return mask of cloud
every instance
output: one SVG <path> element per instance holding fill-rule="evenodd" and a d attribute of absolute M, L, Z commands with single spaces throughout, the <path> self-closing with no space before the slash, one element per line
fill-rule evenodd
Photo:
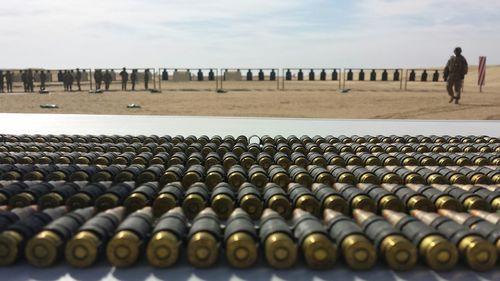
<path fill-rule="evenodd" d="M 500 63 L 500 57 L 497 53 L 500 41 L 497 31 L 500 27 L 500 2 L 495 0 L 474 1 L 470 0 L 364 0 L 352 1 L 310 0 L 248 0 L 244 1 L 224 0 L 199 1 L 195 0 L 105 0 L 0 0 L 0 33 L 2 37 L 0 57 L 3 67 L 120 67 L 124 65 L 132 67 L 158 67 L 162 66 L 190 67 L 238 67 L 325 66 L 408 67 L 441 65 L 455 45 L 462 45 L 465 53 L 473 59 L 480 54 L 487 54 L 489 63 Z"/>

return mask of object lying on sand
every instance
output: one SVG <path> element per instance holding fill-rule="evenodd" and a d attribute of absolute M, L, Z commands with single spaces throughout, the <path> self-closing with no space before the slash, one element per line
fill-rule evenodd
<path fill-rule="evenodd" d="M 58 105 L 54 104 L 42 104 L 41 103 L 40 108 L 51 109 L 59 108 Z"/>
<path fill-rule="evenodd" d="M 127 108 L 141 108 L 141 106 L 137 104 L 129 104 L 128 103 Z"/>
<path fill-rule="evenodd" d="M 49 92 L 46 88 L 42 88 L 39 90 L 39 94 L 49 94 Z"/>
<path fill-rule="evenodd" d="M 104 91 L 101 89 L 97 89 L 95 90 L 90 90 L 89 93 L 92 94 L 102 94 Z"/>
<path fill-rule="evenodd" d="M 150 89 L 150 93 L 161 93 L 161 91 L 157 89 Z"/>

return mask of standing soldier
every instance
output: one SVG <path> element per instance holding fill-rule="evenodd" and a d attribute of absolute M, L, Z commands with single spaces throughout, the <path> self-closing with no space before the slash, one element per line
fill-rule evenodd
<path fill-rule="evenodd" d="M 108 91 L 112 80 L 112 76 L 110 72 L 108 71 L 110 70 L 106 70 L 103 77 L 104 79 L 105 86 L 105 90 Z"/>
<path fill-rule="evenodd" d="M 43 90 L 45 89 L 45 85 L 47 78 L 47 76 L 44 70 L 42 70 L 40 74 L 40 89 Z"/>
<path fill-rule="evenodd" d="M 118 74 L 121 76 L 122 90 L 125 91 L 126 91 L 126 89 L 128 78 L 128 74 L 125 67 L 123 67 L 121 72 Z"/>
<path fill-rule="evenodd" d="M 7 88 L 7 92 L 13 93 L 13 75 L 8 69 L 5 75 L 6 84 Z"/>
<path fill-rule="evenodd" d="M 144 75 L 144 77 L 145 89 L 148 90 L 148 85 L 150 77 L 150 74 L 149 69 L 146 69 Z"/>
<path fill-rule="evenodd" d="M 70 93 L 72 90 L 72 86 L 74 82 L 74 73 L 73 75 L 74 71 L 72 70 L 70 71 L 68 71 L 68 86 Z"/>
<path fill-rule="evenodd" d="M 68 80 L 69 82 L 68 76 L 68 72 L 69 71 L 65 70 L 62 76 L 62 80 L 64 88 L 64 91 L 69 91 L 69 85 Z"/>
<path fill-rule="evenodd" d="M 96 85 L 96 90 L 99 90 L 101 86 L 103 80 L 103 76 L 102 71 L 101 69 L 96 69 L 94 73 L 94 78 Z"/>
<path fill-rule="evenodd" d="M 59 70 L 57 76 L 57 81 L 59 82 L 63 82 L 64 78 L 64 75 L 62 70 Z"/>
<path fill-rule="evenodd" d="M 131 78 L 132 90 L 133 91 L 135 91 L 135 85 L 138 78 L 137 75 L 137 69 L 133 69 L 130 77 Z"/>
<path fill-rule="evenodd" d="M 81 86 L 82 74 L 79 69 L 78 67 L 76 70 L 76 72 L 75 77 L 78 89 L 78 91 L 81 91 Z"/>
<path fill-rule="evenodd" d="M 26 72 L 26 76 L 28 92 L 34 92 L 34 78 L 33 73 L 31 69 L 28 69 L 27 74 Z"/>
<path fill-rule="evenodd" d="M 461 91 L 462 85 L 464 78 L 468 71 L 468 64 L 465 58 L 461 55 L 462 51 L 461 47 L 457 47 L 454 51 L 455 55 L 451 57 L 448 61 L 445 69 L 445 73 L 448 73 L 447 88 L 448 93 L 450 97 L 450 104 L 454 99 L 457 105 L 461 96 Z"/>
<path fill-rule="evenodd" d="M 23 81 L 23 86 L 24 92 L 27 92 L 28 88 L 27 81 L 27 72 L 22 70 L 20 70 L 21 77 L 22 83 Z"/>
<path fill-rule="evenodd" d="M 4 75 L 2 70 L 0 70 L 0 93 L 3 93 L 4 91 Z"/>

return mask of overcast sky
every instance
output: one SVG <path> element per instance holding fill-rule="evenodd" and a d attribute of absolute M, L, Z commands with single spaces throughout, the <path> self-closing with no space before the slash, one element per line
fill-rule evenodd
<path fill-rule="evenodd" d="M 489 64 L 500 64 L 500 0 L 494 0 L 298 0 L 84 0 L 0 0 L 0 68 L 25 67 L 63 68 L 70 67 L 222 67 L 422 67 L 443 65 L 455 46 L 461 45 L 470 64 L 477 64 L 479 55 L 487 55 Z"/>

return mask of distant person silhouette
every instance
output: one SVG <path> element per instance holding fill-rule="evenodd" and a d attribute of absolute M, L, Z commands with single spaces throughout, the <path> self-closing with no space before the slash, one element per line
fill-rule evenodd
<path fill-rule="evenodd" d="M 63 77 L 64 75 L 62 70 L 59 70 L 57 76 L 57 81 L 59 82 L 63 82 Z"/>
<path fill-rule="evenodd" d="M 67 91 L 72 91 L 72 87 L 74 80 L 74 79 L 73 75 L 71 71 L 65 71 L 64 75 L 64 79 L 65 89 Z"/>
<path fill-rule="evenodd" d="M 34 92 L 34 78 L 33 73 L 31 69 L 28 69 L 27 74 L 26 72 L 27 89 L 28 92 Z"/>
<path fill-rule="evenodd" d="M 150 77 L 150 70 L 148 69 L 146 69 L 144 73 L 144 81 L 145 89 L 148 90 L 148 86 Z"/>
<path fill-rule="evenodd" d="M 27 71 L 20 70 L 21 76 L 21 80 L 23 84 L 23 86 L 24 92 L 28 92 L 28 88 L 27 75 Z"/>
<path fill-rule="evenodd" d="M 78 90 L 79 91 L 81 91 L 81 86 L 82 74 L 79 68 L 76 69 L 75 78 L 77 84 Z"/>
<path fill-rule="evenodd" d="M 131 74 L 130 77 L 132 87 L 132 91 L 135 91 L 135 86 L 138 79 L 138 71 L 137 69 L 133 69 Z"/>
<path fill-rule="evenodd" d="M 2 70 L 0 70 L 0 93 L 3 93 L 4 91 L 4 75 Z"/>
<path fill-rule="evenodd" d="M 45 89 L 46 85 L 47 77 L 47 75 L 43 69 L 40 74 L 40 89 Z"/>
<path fill-rule="evenodd" d="M 112 80 L 112 75 L 110 71 L 108 70 L 106 70 L 103 76 L 103 78 L 105 86 L 105 90 L 107 91 L 111 88 L 110 87 Z"/>
<path fill-rule="evenodd" d="M 7 89 L 7 92 L 12 93 L 13 91 L 13 73 L 11 71 L 7 70 L 5 76 L 6 85 Z"/>
<path fill-rule="evenodd" d="M 94 78 L 96 85 L 96 90 L 99 90 L 103 81 L 103 74 L 101 69 L 96 69 L 94 73 Z"/>
<path fill-rule="evenodd" d="M 128 72 L 127 72 L 125 67 L 123 67 L 121 72 L 118 74 L 122 77 L 121 78 L 122 91 L 126 91 L 128 79 L 129 77 Z"/>

